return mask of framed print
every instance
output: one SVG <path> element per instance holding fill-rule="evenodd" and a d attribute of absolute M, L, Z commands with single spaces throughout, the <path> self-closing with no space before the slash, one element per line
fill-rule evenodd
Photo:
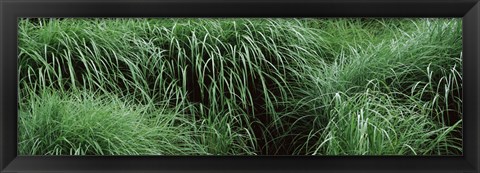
<path fill-rule="evenodd" d="M 0 6 L 1 15 L 0 102 L 0 159 L 1 172 L 266 172 L 478 172 L 479 159 L 478 76 L 480 4 L 475 0 L 375 1 L 283 0 L 271 1 L 169 0 L 120 1 L 58 0 L 2 0 Z"/>

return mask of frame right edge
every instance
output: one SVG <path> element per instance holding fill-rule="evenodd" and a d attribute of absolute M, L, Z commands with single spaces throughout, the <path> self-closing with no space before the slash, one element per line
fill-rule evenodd
<path fill-rule="evenodd" d="M 463 55 L 463 74 L 464 78 L 463 83 L 464 91 L 463 95 L 464 101 L 464 108 L 463 112 L 467 114 L 467 116 L 463 116 L 463 148 L 464 158 L 473 169 L 477 172 L 479 171 L 480 160 L 479 159 L 480 155 L 479 151 L 480 145 L 480 127 L 479 129 L 480 122 L 478 117 L 479 115 L 479 101 L 480 85 L 479 74 L 480 60 L 479 62 L 480 54 L 480 2 L 478 2 L 463 16 L 463 42 L 464 46 Z"/>
<path fill-rule="evenodd" d="M 3 49 L 4 43 L 3 33 L 4 21 L 4 12 L 3 8 L 4 2 L 3 0 L 0 0 L 0 172 L 1 172 L 5 169 L 6 165 L 4 155 L 5 146 L 4 145 L 5 137 L 4 132 L 5 134 L 4 126 L 3 121 L 4 123 L 3 112 L 3 101 L 4 103 L 3 94 L 4 94 L 3 89 L 3 74 L 4 76 L 3 67 L 3 59 L 5 58 Z"/>

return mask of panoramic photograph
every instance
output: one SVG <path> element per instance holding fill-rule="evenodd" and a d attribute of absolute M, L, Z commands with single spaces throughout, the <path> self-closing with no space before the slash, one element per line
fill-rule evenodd
<path fill-rule="evenodd" d="M 18 18 L 18 155 L 134 155 L 171 156 L 253 156 L 257 155 L 376 156 L 395 155 L 446 156 L 463 155 L 462 116 L 462 18 Z"/>

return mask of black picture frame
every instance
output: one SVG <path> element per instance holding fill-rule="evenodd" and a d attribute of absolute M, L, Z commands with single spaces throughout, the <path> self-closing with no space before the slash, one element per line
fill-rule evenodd
<path fill-rule="evenodd" d="M 0 129 L 0 172 L 470 172 L 479 172 L 480 161 L 479 157 L 480 137 L 479 105 L 480 39 L 480 4 L 478 0 L 115 0 L 0 0 Z M 463 88 L 464 93 L 463 140 L 463 156 L 267 156 L 17 156 L 17 21 L 18 17 L 456 17 L 463 18 Z"/>

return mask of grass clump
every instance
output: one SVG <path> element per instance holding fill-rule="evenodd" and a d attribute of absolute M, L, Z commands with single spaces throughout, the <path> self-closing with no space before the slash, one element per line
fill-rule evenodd
<path fill-rule="evenodd" d="M 126 102 L 113 96 L 98 96 L 84 92 L 78 92 L 71 94 L 61 94 L 50 91 L 43 91 L 40 95 L 36 95 L 29 98 L 30 102 L 19 114 L 20 132 L 20 139 L 24 139 L 20 144 L 20 150 L 34 155 L 92 155 L 96 154 L 105 155 L 161 155 L 184 154 L 198 154 L 205 149 L 193 139 L 195 135 L 185 129 L 194 129 L 193 125 L 185 123 L 185 117 L 174 111 L 157 109 L 153 110 L 147 106 L 141 106 Z M 204 150 L 203 154 L 208 154 Z"/>

